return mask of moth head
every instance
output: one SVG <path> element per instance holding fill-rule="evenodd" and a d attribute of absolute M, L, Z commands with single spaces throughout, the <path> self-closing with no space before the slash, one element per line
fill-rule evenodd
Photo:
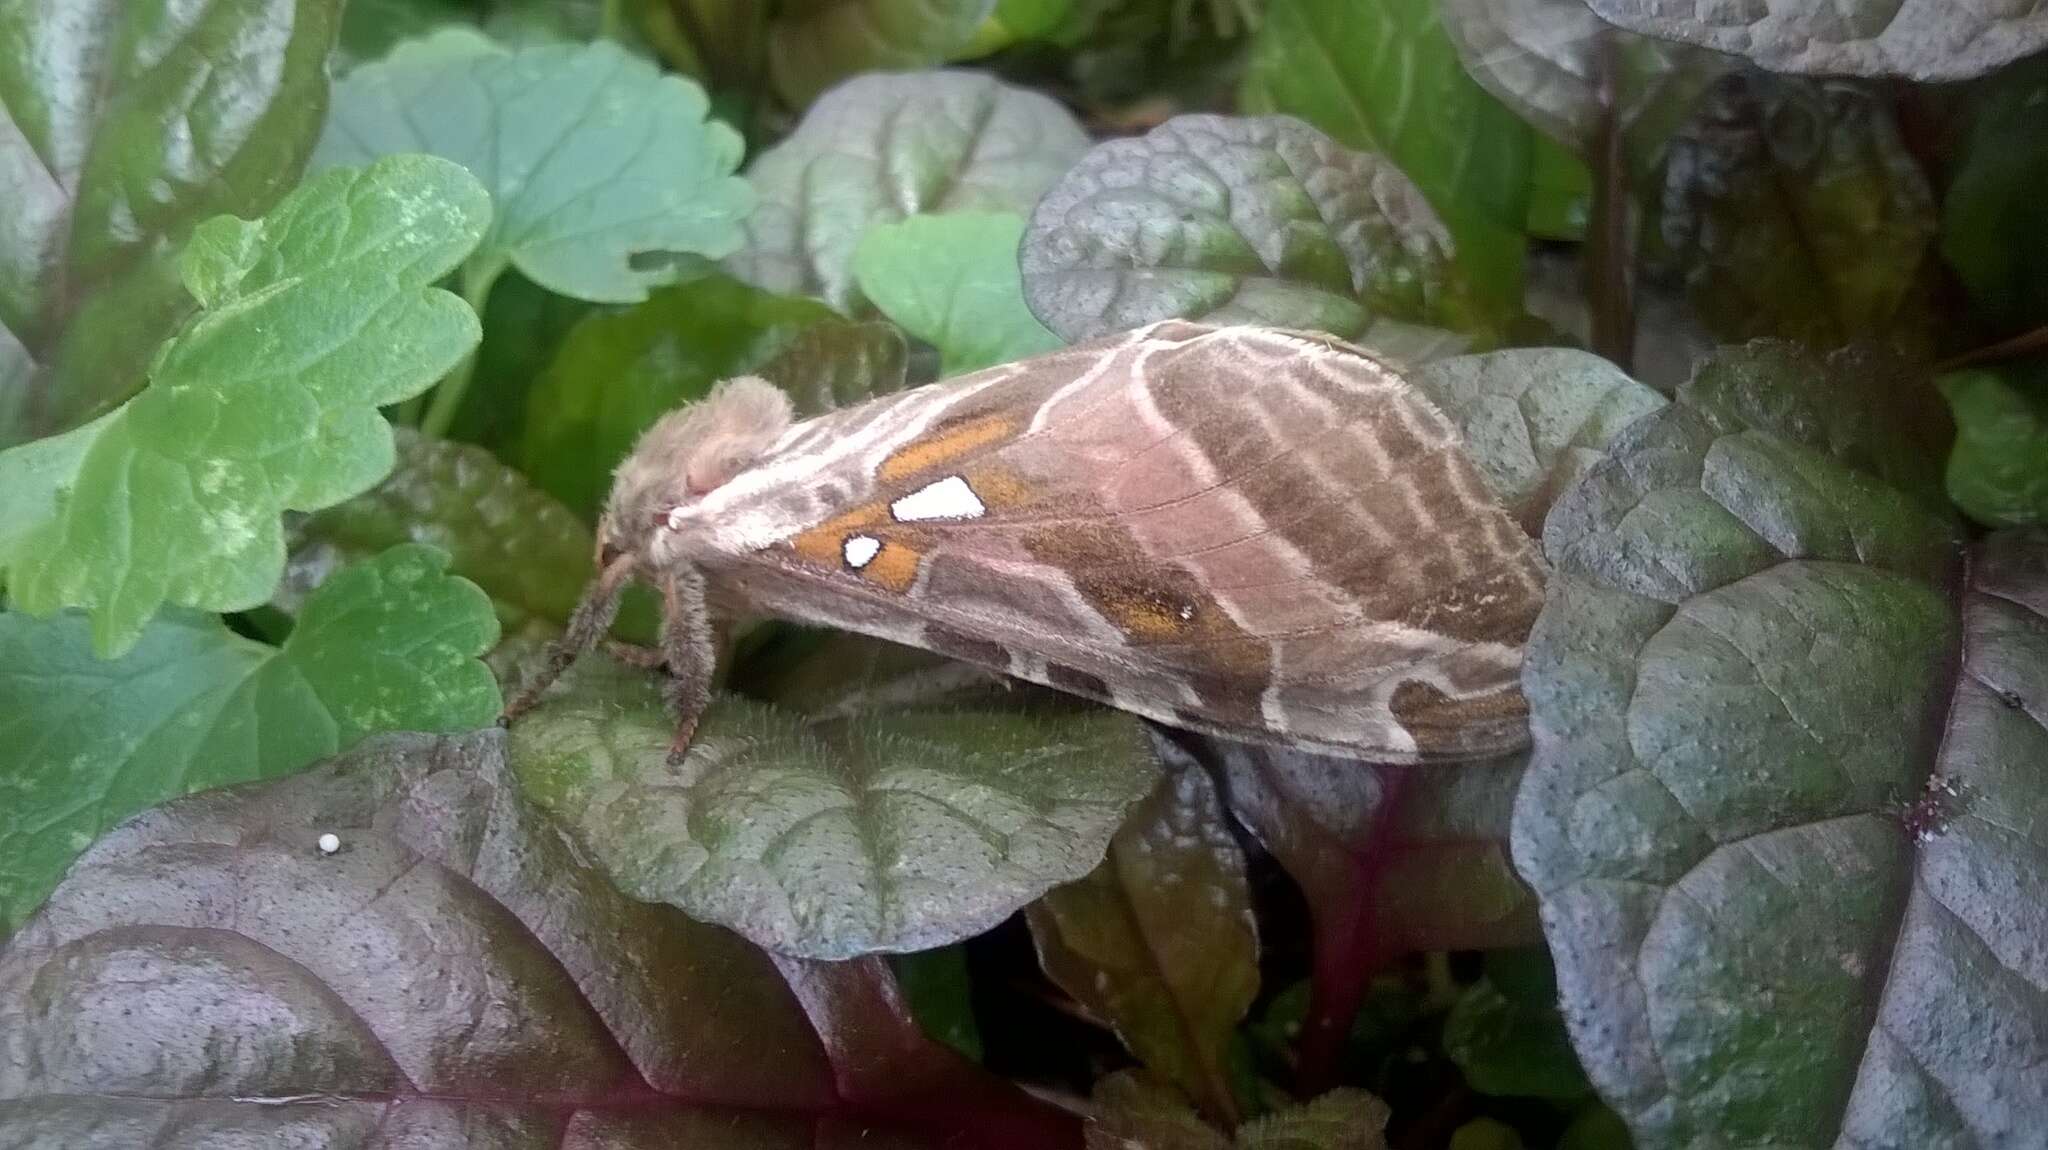
<path fill-rule="evenodd" d="M 606 555 L 630 553 L 644 555 L 662 531 L 672 531 L 701 499 L 755 464 L 794 419 L 790 400 L 783 391 L 758 376 L 739 376 L 716 385 L 703 399 L 666 414 L 645 432 L 615 474 L 614 485 L 598 530 L 602 566 Z"/>

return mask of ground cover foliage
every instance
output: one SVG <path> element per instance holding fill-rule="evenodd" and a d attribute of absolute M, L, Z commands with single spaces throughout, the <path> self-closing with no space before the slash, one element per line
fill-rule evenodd
<path fill-rule="evenodd" d="M 1920 0 L 1783 0 L 1743 7 L 1581 0 L 23 0 L 0 11 L 0 775 L 0 1146 L 1259 1148 L 2028 1147 L 2048 1141 L 2048 157 L 2048 11 Z M 1531 745 L 1501 759 L 1394 767 L 1200 738 L 883 642 L 765 622 L 738 633 L 693 757 L 673 766 L 657 674 L 600 652 L 509 731 L 492 722 L 575 607 L 612 469 L 649 422 L 734 374 L 764 375 L 805 415 L 1171 317 L 1325 332 L 1379 354 L 1447 413 L 1495 497 L 1541 547 L 1550 583 L 1524 658 Z M 655 604 L 636 598 L 613 634 L 649 641 Z"/>

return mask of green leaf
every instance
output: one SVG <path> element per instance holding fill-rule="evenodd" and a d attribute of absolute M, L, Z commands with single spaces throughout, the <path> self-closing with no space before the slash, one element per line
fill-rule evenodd
<path fill-rule="evenodd" d="M 295 777 L 180 799 L 117 828 L 81 859 L 45 909 L 0 950 L 0 1144 L 124 1150 L 172 1139 L 196 1146 L 317 1146 L 698 1148 L 1062 1150 L 1079 1144 L 1078 1121 L 994 1078 L 918 1033 L 880 964 L 777 964 L 729 933 L 621 894 L 509 778 L 501 730 L 457 736 L 385 735 Z"/>
<path fill-rule="evenodd" d="M 489 595 L 504 633 L 518 632 L 537 620 L 557 625 L 567 620 L 592 572 L 593 534 L 568 509 L 481 448 L 422 436 L 406 428 L 394 428 L 398 461 L 392 473 L 374 489 L 288 526 L 290 559 L 272 604 L 295 614 L 307 595 L 337 571 L 407 540 L 431 544 L 450 554 L 454 573 L 477 584 Z"/>
<path fill-rule="evenodd" d="M 1385 1103 L 1363 1090 L 1342 1087 L 1305 1103 L 1270 1113 L 1238 1127 L 1234 1141 L 1203 1123 L 1172 1086 L 1140 1071 L 1120 1071 L 1098 1080 L 1093 1095 L 1095 1118 L 1086 1131 L 1089 1150 L 1129 1150 L 1132 1146 L 1165 1150 L 1285 1150 L 1385 1150 L 1387 1144 L 1383 1129 L 1391 1112 Z"/>
<path fill-rule="evenodd" d="M 336 86 L 333 112 L 315 158 L 316 166 L 355 163 L 394 153 L 425 152 L 455 160 L 484 180 L 495 210 L 490 229 L 464 269 L 467 296 L 476 301 L 508 265 L 555 293 L 601 302 L 634 303 L 676 275 L 671 258 L 684 254 L 721 258 L 739 246 L 753 197 L 735 173 L 744 145 L 731 127 L 706 120 L 708 105 L 702 89 L 608 43 L 546 45 L 507 52 L 469 29 L 454 28 L 401 45 L 383 60 L 355 69 Z"/>
<path fill-rule="evenodd" d="M 1047 975 L 1094 1017 L 1106 1022 L 1145 1067 L 1198 1100 L 1204 1112 L 1219 1122 L 1235 1122 L 1240 1112 L 1226 1061 L 1228 1049 L 1259 988 L 1259 943 L 1243 859 L 1208 774 L 1193 766 L 1174 773 L 1132 814 L 1113 840 L 1105 863 L 1083 880 L 1053 889 L 1026 909 L 1041 963 Z"/>
<path fill-rule="evenodd" d="M 943 216 L 915 215 L 899 223 L 871 225 L 856 249 L 852 267 L 861 292 L 889 319 L 940 350 L 942 375 L 955 375 L 1057 349 L 1065 344 L 1039 322 L 1025 302 L 1016 254 L 1024 233 L 1024 220 L 1016 215 L 963 213 Z"/>
<path fill-rule="evenodd" d="M 644 430 L 667 411 L 704 395 L 718 380 L 755 371 L 786 347 L 804 328 L 836 318 L 831 309 L 817 302 L 767 293 L 720 276 L 707 276 L 657 291 L 643 303 L 624 311 L 595 313 L 574 326 L 529 394 L 525 436 L 519 455 L 522 468 L 533 481 L 580 513 L 593 514 L 610 488 L 612 472 Z"/>
<path fill-rule="evenodd" d="M 893 222 L 914 214 L 979 210 L 1025 213 L 1087 148 L 1087 137 L 1074 117 L 1052 99 L 975 72 L 938 71 L 900 75 L 864 75 L 845 82 L 819 98 L 789 137 L 757 157 L 746 174 L 761 202 L 747 224 L 748 244 L 726 263 L 734 275 L 773 292 L 819 295 L 850 313 L 862 308 L 851 265 L 860 238 L 871 224 Z"/>
<path fill-rule="evenodd" d="M 1264 22 L 1253 41 L 1245 78 L 1244 110 L 1254 112 L 1281 112 L 1301 117 L 1349 148 L 1380 152 L 1408 176 L 1448 224 L 1464 274 L 1483 298 L 1503 308 L 1518 302 L 1522 291 L 1523 238 L 1533 147 L 1532 130 L 1466 75 L 1438 19 L 1436 0 L 1380 0 L 1362 7 L 1349 0 L 1268 0 Z"/>
<path fill-rule="evenodd" d="M 1994 526 L 2018 526 L 2048 521 L 2048 388 L 2042 384 L 2048 376 L 2038 369 L 2028 372 L 1966 371 L 1943 377 L 1937 382 L 1953 412 L 1959 433 L 1947 467 L 1947 489 L 1954 502 L 1975 519 Z"/>
<path fill-rule="evenodd" d="M 21 503 L 0 528 L 0 563 L 16 607 L 39 615 L 72 605 L 91 611 L 95 648 L 108 657 L 126 652 L 165 601 L 212 610 L 242 610 L 267 600 L 285 560 L 279 512 L 327 507 L 370 487 L 391 468 L 390 430 L 375 408 L 419 394 L 478 342 L 478 320 L 460 300 L 430 286 L 468 255 L 489 216 L 484 191 L 460 167 L 429 157 L 394 157 L 362 170 L 335 170 L 305 183 L 257 223 L 219 216 L 197 229 L 181 261 L 186 286 L 203 309 L 156 355 L 149 388 L 116 412 L 61 439 L 0 453 L 0 485 Z"/>
<path fill-rule="evenodd" d="M 1839 359 L 1825 367 L 1763 346 L 1704 369 L 1672 406 L 1637 423 L 1551 515 L 1545 538 L 1555 575 L 1524 664 L 1535 751 L 1514 815 L 1515 862 L 1538 891 L 1573 1041 L 1590 1077 L 1648 1150 L 1719 1140 L 1751 1145 L 1964 1144 L 2048 1105 L 2038 1066 L 2048 1053 L 2048 929 L 2034 893 L 2048 875 L 2048 840 L 2040 814 L 2048 761 L 2048 535 L 2026 530 L 1993 536 L 1964 555 L 1955 525 L 1922 488 L 1928 452 L 1907 447 L 1927 420 L 1884 391 L 1869 364 Z"/>
<path fill-rule="evenodd" d="M 125 399 L 141 386 L 151 354 L 190 309 L 165 258 L 199 221 L 219 213 L 259 216 L 293 186 L 316 138 L 327 101 L 326 59 L 339 24 L 340 0 L 223 0 L 197 5 L 154 0 L 19 0 L 0 8 L 0 175 L 0 348 L 14 344 L 13 368 L 0 368 L 0 448 L 72 427 Z M 92 307 L 103 294 L 121 301 L 114 307 Z"/>
<path fill-rule="evenodd" d="M 1929 343 L 1927 305 L 1920 297 L 1938 222 L 1928 179 L 1907 149 L 1883 93 L 1840 80 L 1829 84 L 1735 72 L 1718 81 L 1672 142 L 1655 223 L 1662 250 L 1656 262 L 1665 274 L 1682 278 L 1691 302 L 1711 331 L 1728 340 L 1774 335 L 1828 348 L 1867 336 L 1910 348 Z"/>
<path fill-rule="evenodd" d="M 2012 68 L 1987 81 L 1957 168 L 1949 184 L 1942 209 L 1941 251 L 1968 290 L 1972 304 L 2002 328 L 2018 329 L 2042 324 L 2048 316 L 2048 197 L 2040 193 L 2048 183 L 2048 121 L 2040 110 L 2048 104 L 2048 59 L 2039 59 Z"/>
<path fill-rule="evenodd" d="M 1543 1098 L 1567 1102 L 1586 1098 L 1592 1090 L 1572 1051 L 1558 1008 L 1554 975 L 1546 954 L 1540 950 L 1498 951 L 1488 954 L 1486 974 L 1462 993 L 1445 1018 L 1442 1041 L 1445 1054 L 1457 1064 L 1471 1089 L 1487 1095 Z"/>
<path fill-rule="evenodd" d="M 904 337 L 894 324 L 886 322 L 852 322 L 834 318 L 800 329 L 779 352 L 754 370 L 790 395 L 800 416 L 818 415 L 901 389 L 907 380 L 908 350 Z"/>
<path fill-rule="evenodd" d="M 0 742 L 15 748 L 0 787 L 0 927 L 13 926 L 40 902 L 76 854 L 114 823 L 151 804 L 189 791 L 286 774 L 379 730 L 460 730 L 490 723 L 502 702 L 489 671 L 478 659 L 498 633 L 485 597 L 472 584 L 446 575 L 447 556 L 410 543 L 340 573 L 307 601 L 299 626 L 280 649 L 239 637 L 213 616 L 172 610 L 146 629 L 133 651 L 105 662 L 91 652 L 85 620 L 71 613 L 40 621 L 14 611 L 0 614 Z"/>
<path fill-rule="evenodd" d="M 1574 481 L 1602 457 L 1606 444 L 1635 419 L 1666 404 L 1663 396 L 1597 356 L 1573 349 L 1529 348 L 1435 360 L 1406 372 L 1406 378 L 1459 425 L 1468 454 L 1498 499 L 1533 535 L 1539 535 L 1547 510 Z"/>
<path fill-rule="evenodd" d="M 1766 4 L 1731 7 L 1666 3 L 1661 0 L 1585 0 L 1604 19 L 1639 33 L 1701 45 L 1717 51 L 1739 54 L 1768 69 L 1824 75 L 1902 76 L 1921 81 L 1953 81 L 1984 74 L 2007 62 L 2048 47 L 2048 13 L 2032 5 L 1975 5 L 1926 0 L 1773 0 Z"/>
<path fill-rule="evenodd" d="M 1463 1123 L 1451 1133 L 1445 1150 L 1526 1150 L 1520 1131 L 1513 1126 L 1494 1118 L 1480 1117 Z"/>
<path fill-rule="evenodd" d="M 1042 715 L 995 711 L 910 710 L 807 723 L 796 715 L 733 697 L 718 699 L 702 720 L 686 763 L 672 768 L 665 759 L 674 723 L 661 704 L 657 682 L 592 657 L 579 664 L 569 691 L 544 703 L 514 729 L 513 764 L 528 792 L 578 829 L 581 840 L 624 890 L 640 898 L 669 903 L 781 953 L 835 959 L 878 951 L 918 951 L 985 931 L 1051 886 L 1083 875 L 1100 859 L 1125 810 L 1157 779 L 1137 723 L 1118 713 Z"/>
<path fill-rule="evenodd" d="M 768 34 L 769 73 L 779 95 L 793 108 L 807 108 L 824 90 L 857 73 L 907 71 L 926 68 L 958 58 L 975 42 L 976 32 L 996 7 L 996 0 L 788 0 L 780 6 Z"/>
<path fill-rule="evenodd" d="M 971 980 L 965 949 L 957 945 L 889 956 L 889 964 L 920 1027 L 932 1037 L 978 1063 L 984 1056 L 983 1042 L 973 1010 Z"/>
<path fill-rule="evenodd" d="M 1095 147 L 1037 204 L 1020 255 L 1026 298 L 1047 327 L 1073 342 L 1176 317 L 1219 323 L 1252 323 L 1323 331 L 1370 341 L 1377 320 L 1437 323 L 1456 318 L 1449 236 L 1413 185 L 1381 157 L 1345 150 L 1306 124 L 1284 117 L 1253 118 L 1184 114 L 1137 138 L 1109 140 Z"/>

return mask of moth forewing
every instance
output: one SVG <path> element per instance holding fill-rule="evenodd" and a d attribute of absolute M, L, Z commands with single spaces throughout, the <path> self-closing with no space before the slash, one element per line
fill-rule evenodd
<path fill-rule="evenodd" d="M 1395 762 L 1512 750 L 1526 740 L 1525 710 L 1516 685 L 1522 643 L 1542 601 L 1543 571 L 1534 544 L 1494 501 L 1446 417 L 1384 364 L 1324 336 L 1170 321 L 786 426 L 713 490 L 692 492 L 675 480 L 693 469 L 674 449 L 715 439 L 680 425 L 658 440 L 670 458 L 628 460 L 606 514 L 609 537 L 636 557 L 637 573 L 665 586 L 699 573 L 715 603 L 908 643 L 1199 731 Z M 699 683 L 709 676 L 703 651 L 671 650 L 671 671 Z M 667 419 L 729 429 L 732 415 L 697 409 Z M 624 518 L 657 512 L 640 534 Z"/>

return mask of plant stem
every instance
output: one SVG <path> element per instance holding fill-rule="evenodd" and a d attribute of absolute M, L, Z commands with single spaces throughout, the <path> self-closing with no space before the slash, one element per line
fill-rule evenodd
<path fill-rule="evenodd" d="M 1620 55 L 1612 29 L 1603 32 L 1599 51 L 1598 80 L 1601 109 L 1590 158 L 1593 166 L 1594 184 L 1586 250 L 1592 350 L 1625 371 L 1633 371 L 1635 328 L 1631 223 L 1631 200 L 1618 94 Z"/>
<path fill-rule="evenodd" d="M 2019 358 L 2038 353 L 2048 353 L 2048 326 L 2043 326 L 2013 338 L 1959 355 L 1936 365 L 1936 373 L 1945 373 L 1969 367 Z"/>
<path fill-rule="evenodd" d="M 476 363 L 477 349 L 472 349 L 440 382 L 433 391 L 431 402 L 417 426 L 423 434 L 437 438 L 443 438 L 452 424 L 469 387 Z M 501 269 L 495 268 L 473 274 L 467 267 L 463 275 L 463 297 L 481 322 L 490 290 Z"/>

